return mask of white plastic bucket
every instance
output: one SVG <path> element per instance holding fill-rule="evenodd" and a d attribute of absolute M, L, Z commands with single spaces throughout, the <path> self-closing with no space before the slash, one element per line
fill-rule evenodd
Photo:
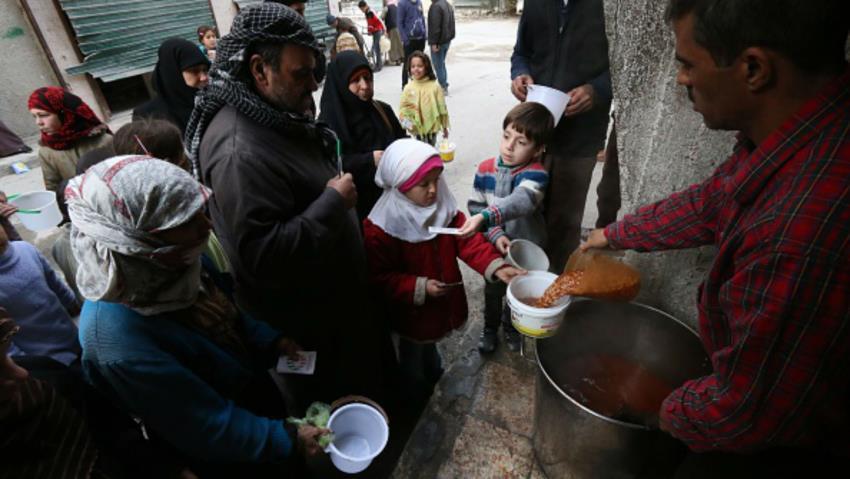
<path fill-rule="evenodd" d="M 521 239 L 514 239 L 510 243 L 506 260 L 516 267 L 529 271 L 548 271 L 550 263 L 548 257 L 542 248 L 530 241 Z"/>
<path fill-rule="evenodd" d="M 539 103 L 545 106 L 552 114 L 554 118 L 554 125 L 557 126 L 570 100 L 570 96 L 562 91 L 542 85 L 533 84 L 527 86 L 527 101 Z"/>
<path fill-rule="evenodd" d="M 554 335 L 563 320 L 567 308 L 571 300 L 569 296 L 561 298 L 555 306 L 550 308 L 537 308 L 524 303 L 518 298 L 539 298 L 558 276 L 544 271 L 532 271 L 525 275 L 515 277 L 510 283 L 507 289 L 507 302 L 511 309 L 512 324 L 516 330 L 527 336 L 535 338 L 544 338 Z"/>
<path fill-rule="evenodd" d="M 389 434 L 389 426 L 383 415 L 376 409 L 368 404 L 358 403 L 352 403 L 343 406 L 334 411 L 330 416 L 327 427 L 333 432 L 335 437 L 334 441 L 326 450 L 335 466 L 341 471 L 352 474 L 362 471 L 368 467 L 373 459 L 382 452 L 388 442 Z"/>
<path fill-rule="evenodd" d="M 32 231 L 40 231 L 50 229 L 56 226 L 61 222 L 63 218 L 56 201 L 56 193 L 49 191 L 37 191 L 23 194 L 8 201 L 20 210 L 34 211 L 30 213 L 19 212 L 16 216 L 26 228 Z"/>

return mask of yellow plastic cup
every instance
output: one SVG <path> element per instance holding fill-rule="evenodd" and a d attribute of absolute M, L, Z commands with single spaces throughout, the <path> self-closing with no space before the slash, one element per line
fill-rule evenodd
<path fill-rule="evenodd" d="M 456 145 L 453 143 L 447 141 L 443 141 L 439 146 L 439 153 L 441 158 L 443 162 L 450 162 L 454 160 L 455 155 Z"/>

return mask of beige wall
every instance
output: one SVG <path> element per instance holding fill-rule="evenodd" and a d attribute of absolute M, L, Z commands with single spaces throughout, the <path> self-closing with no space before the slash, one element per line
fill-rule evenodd
<path fill-rule="evenodd" d="M 235 4 L 232 0 L 209 0 L 210 4 L 219 34 L 221 36 L 228 34 L 230 30 L 233 20 L 237 13 L 237 8 Z"/>
<path fill-rule="evenodd" d="M 33 90 L 41 86 L 59 84 L 41 48 L 37 37 L 17 0 L 2 0 L 0 4 L 0 49 L 3 53 L 0 57 L 0 112 L 0 119 L 14 132 L 23 138 L 37 134 L 38 130 L 33 121 L 26 107 L 28 97 Z"/>

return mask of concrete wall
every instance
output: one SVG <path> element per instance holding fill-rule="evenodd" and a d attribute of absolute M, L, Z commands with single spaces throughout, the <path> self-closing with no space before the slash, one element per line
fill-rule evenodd
<path fill-rule="evenodd" d="M 0 96 L 0 118 L 13 132 L 23 137 L 37 134 L 38 130 L 27 109 L 27 99 L 32 91 L 41 86 L 59 84 L 40 46 L 39 42 L 18 1 L 5 0 L 0 3 L 0 49 L 3 53 L 0 57 L 0 81 L 2 92 Z"/>
<path fill-rule="evenodd" d="M 675 84 L 674 36 L 663 18 L 666 1 L 652 0 L 605 0 L 611 58 L 614 94 L 617 104 L 616 120 L 617 124 L 623 198 L 621 214 L 633 212 L 639 206 L 661 199 L 674 192 L 705 179 L 731 152 L 734 136 L 727 132 L 713 132 L 704 127 L 701 116 L 693 112 L 683 89 Z M 712 247 L 691 250 L 645 254 L 628 253 L 627 261 L 639 268 L 643 275 L 644 286 L 638 301 L 653 305 L 695 326 L 697 287 L 704 277 L 715 252 Z"/>

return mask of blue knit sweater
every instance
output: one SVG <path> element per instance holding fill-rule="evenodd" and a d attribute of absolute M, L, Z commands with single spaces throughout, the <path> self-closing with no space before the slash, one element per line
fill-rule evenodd
<path fill-rule="evenodd" d="M 32 244 L 21 241 L 12 241 L 5 252 L 0 256 L 0 306 L 5 308 L 21 329 L 13 338 L 9 355 L 46 356 L 67 365 L 77 360 L 80 352 L 80 345 L 77 338 L 77 328 L 73 323 L 68 313 L 68 309 L 76 309 L 77 302 L 73 293 L 50 266 L 47 261 Z"/>
<path fill-rule="evenodd" d="M 238 406 L 230 399 L 238 396 L 257 371 L 246 365 L 204 336 L 172 320 L 159 316 L 143 316 L 125 306 L 116 303 L 87 301 L 84 305 L 80 322 L 80 341 L 83 347 L 82 365 L 87 378 L 91 384 L 144 421 L 145 425 L 184 454 L 203 461 L 218 462 L 278 462 L 290 454 L 293 446 L 281 420 L 260 417 Z M 266 324 L 243 317 L 246 343 L 262 351 L 270 350 L 279 333 Z"/>

